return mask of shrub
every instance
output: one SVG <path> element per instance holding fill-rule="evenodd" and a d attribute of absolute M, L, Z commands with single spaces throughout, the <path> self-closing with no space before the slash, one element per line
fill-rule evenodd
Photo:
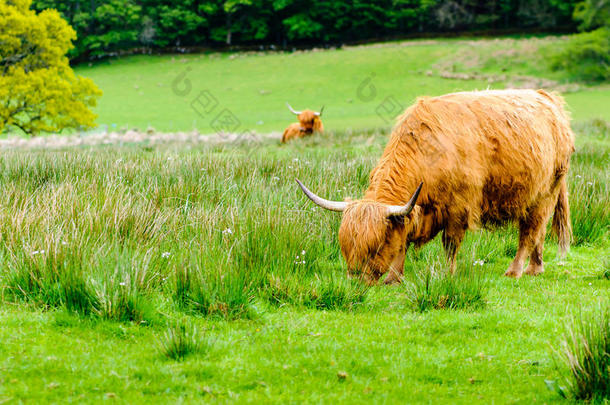
<path fill-rule="evenodd" d="M 586 33 L 575 34 L 558 50 L 552 51 L 549 58 L 551 69 L 556 70 L 565 70 L 573 79 L 591 82 L 610 80 L 610 28 L 600 28 L 594 31 Z"/>
<path fill-rule="evenodd" d="M 415 309 L 422 312 L 432 309 L 460 309 L 481 307 L 485 305 L 485 296 L 486 284 L 482 274 L 477 272 L 472 269 L 452 275 L 437 266 L 433 266 L 424 274 L 416 274 L 412 283 L 405 283 L 408 300 Z"/>
<path fill-rule="evenodd" d="M 567 328 L 559 353 L 569 371 L 568 376 L 568 392 L 574 399 L 600 401 L 610 399 L 610 307 L 606 307 L 597 313 L 580 319 L 573 319 Z M 559 391 L 564 395 L 563 390 Z"/>

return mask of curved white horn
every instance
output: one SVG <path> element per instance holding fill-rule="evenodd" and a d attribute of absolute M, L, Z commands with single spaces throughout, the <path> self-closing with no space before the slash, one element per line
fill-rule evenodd
<path fill-rule="evenodd" d="M 323 112 L 324 108 L 324 107 L 323 105 L 320 111 L 321 112 L 315 112 L 314 114 L 317 116 L 321 116 Z"/>
<path fill-rule="evenodd" d="M 325 209 L 333 211 L 340 212 L 344 211 L 347 206 L 348 202 L 340 202 L 327 200 L 322 198 L 318 196 L 312 192 L 297 179 L 295 179 L 298 184 L 307 197 L 317 205 Z"/>
<path fill-rule="evenodd" d="M 297 115 L 301 114 L 301 111 L 297 111 L 292 108 L 288 102 L 286 102 L 286 104 L 288 108 L 293 114 Z"/>
<path fill-rule="evenodd" d="M 423 185 L 423 181 L 418 187 L 408 202 L 404 205 L 396 206 L 398 205 L 392 205 L 388 206 L 387 217 L 395 216 L 403 216 L 407 215 L 411 212 L 415 205 L 420 192 Z"/>

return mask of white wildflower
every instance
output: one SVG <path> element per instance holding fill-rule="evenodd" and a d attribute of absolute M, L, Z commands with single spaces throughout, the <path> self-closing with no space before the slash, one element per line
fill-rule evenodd
<path fill-rule="evenodd" d="M 229 235 L 233 234 L 233 230 L 232 232 L 231 228 L 227 228 L 222 231 L 223 235 Z"/>
<path fill-rule="evenodd" d="M 591 182 L 587 182 L 587 185 L 592 185 L 595 183 Z"/>
<path fill-rule="evenodd" d="M 574 176 L 577 178 L 581 178 L 583 176 L 579 175 Z"/>
<path fill-rule="evenodd" d="M 304 250 L 302 250 L 301 255 L 305 255 L 306 253 L 306 251 Z"/>
<path fill-rule="evenodd" d="M 119 285 L 124 286 L 126 286 L 126 282 L 120 282 Z"/>
<path fill-rule="evenodd" d="M 485 260 L 479 259 L 477 260 L 473 263 L 473 266 L 483 266 L 485 262 L 483 261 Z"/>
<path fill-rule="evenodd" d="M 160 255 L 164 258 L 166 258 L 170 257 L 171 253 L 169 252 L 164 252 Z"/>
<path fill-rule="evenodd" d="M 34 252 L 33 250 L 32 255 L 43 254 L 45 253 L 45 250 L 37 250 L 35 251 Z"/>

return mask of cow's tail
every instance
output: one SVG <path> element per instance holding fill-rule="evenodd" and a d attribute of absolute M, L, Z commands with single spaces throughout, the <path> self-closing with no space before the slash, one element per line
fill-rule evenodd
<path fill-rule="evenodd" d="M 566 175 L 561 180 L 559 194 L 552 221 L 552 229 L 558 238 L 559 256 L 563 258 L 568 251 L 572 237 L 572 230 L 570 218 L 570 211 L 568 197 L 568 193 L 566 181 Z"/>

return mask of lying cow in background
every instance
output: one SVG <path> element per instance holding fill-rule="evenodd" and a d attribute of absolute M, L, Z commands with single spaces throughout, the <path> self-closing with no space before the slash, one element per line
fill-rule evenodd
<path fill-rule="evenodd" d="M 387 283 L 399 282 L 402 275 L 406 250 L 410 244 L 421 246 L 443 231 L 442 240 L 451 270 L 455 271 L 457 253 L 466 231 L 477 227 L 516 222 L 519 228 L 519 246 L 514 260 L 506 272 L 506 276 L 518 278 L 522 275 L 525 259 L 530 258 L 525 274 L 536 275 L 543 272 L 543 247 L 547 223 L 553 214 L 553 230 L 558 236 L 560 252 L 565 254 L 570 244 L 571 230 L 566 179 L 574 146 L 574 139 L 562 97 L 539 90 L 487 90 L 489 91 L 456 93 L 437 97 L 420 99 L 400 116 L 380 161 L 370 174 L 370 185 L 362 200 L 343 202 L 331 201 L 318 197 L 297 180 L 306 196 L 322 208 L 343 213 L 338 239 L 350 274 L 372 284 L 388 271 Z"/>
<path fill-rule="evenodd" d="M 305 137 L 317 132 L 323 132 L 323 125 L 320 118 L 322 114 L 324 107 L 321 108 L 320 112 L 316 112 L 311 110 L 296 111 L 287 103 L 286 103 L 290 111 L 296 115 L 299 121 L 298 123 L 294 123 L 288 126 L 285 130 L 282 137 L 282 143 L 284 143 L 291 139 Z"/>

